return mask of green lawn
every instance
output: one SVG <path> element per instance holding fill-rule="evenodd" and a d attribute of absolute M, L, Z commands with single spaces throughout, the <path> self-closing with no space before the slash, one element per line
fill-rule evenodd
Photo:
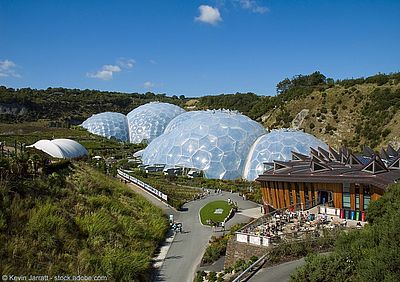
<path fill-rule="evenodd" d="M 218 201 L 211 202 L 205 205 L 200 211 L 200 217 L 202 224 L 208 225 L 206 224 L 207 220 L 211 220 L 215 222 L 222 222 L 228 215 L 232 207 L 229 205 L 227 201 L 220 200 Z M 214 212 L 218 209 L 222 209 L 222 213 L 216 213 Z"/>

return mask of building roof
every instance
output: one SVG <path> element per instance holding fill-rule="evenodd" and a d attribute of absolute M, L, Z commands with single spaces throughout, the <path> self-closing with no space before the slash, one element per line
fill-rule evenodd
<path fill-rule="evenodd" d="M 40 140 L 26 148 L 34 148 L 44 152 L 52 157 L 57 158 L 69 159 L 74 158 L 80 157 L 88 155 L 88 151 L 79 143 L 73 140 L 69 139 L 56 139 L 52 140 Z"/>
<path fill-rule="evenodd" d="M 257 178 L 257 181 L 267 181 L 329 183 L 356 183 L 369 184 L 384 189 L 390 184 L 396 182 L 400 179 L 400 150 L 396 151 L 389 145 L 387 149 L 383 149 L 380 154 L 376 153 L 367 146 L 362 155 L 356 155 L 346 148 L 341 148 L 338 152 L 329 146 L 328 150 L 318 147 L 317 150 L 311 148 L 311 157 L 294 152 L 292 152 L 292 160 L 285 162 L 279 161 L 275 161 L 271 163 L 264 163 L 270 168 Z"/>

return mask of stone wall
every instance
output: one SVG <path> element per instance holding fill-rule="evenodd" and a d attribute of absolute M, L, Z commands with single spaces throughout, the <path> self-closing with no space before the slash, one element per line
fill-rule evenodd
<path fill-rule="evenodd" d="M 238 242 L 233 238 L 228 241 L 226 255 L 226 257 L 224 265 L 225 268 L 233 266 L 238 259 L 242 259 L 246 261 L 250 260 L 250 258 L 254 256 L 259 257 L 260 257 L 266 253 L 270 248 L 268 247 L 249 244 Z"/>

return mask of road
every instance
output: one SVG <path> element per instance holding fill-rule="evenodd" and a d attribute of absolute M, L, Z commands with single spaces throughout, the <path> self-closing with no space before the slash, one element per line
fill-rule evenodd
<path fill-rule="evenodd" d="M 176 220 L 183 223 L 183 233 L 177 233 L 164 262 L 156 277 L 155 281 L 193 281 L 194 275 L 209 241 L 214 232 L 211 227 L 201 225 L 199 218 L 199 211 L 203 206 L 209 202 L 222 199 L 230 199 L 238 203 L 239 209 L 250 209 L 258 206 L 254 203 L 249 201 L 245 201 L 236 194 L 232 194 L 228 192 L 223 192 L 219 194 L 213 194 L 203 199 L 187 203 L 183 207 L 183 211 L 178 213 Z M 238 212 L 232 219 L 227 222 L 227 230 L 232 225 L 236 223 L 249 221 L 249 217 L 243 216 Z"/>
<path fill-rule="evenodd" d="M 199 211 L 203 206 L 209 202 L 222 199 L 226 200 L 229 198 L 238 204 L 239 212 L 231 219 L 226 223 L 226 229 L 229 229 L 232 224 L 243 222 L 248 222 L 250 218 L 248 214 L 242 216 L 240 211 L 247 210 L 252 210 L 259 206 L 253 202 L 243 200 L 237 193 L 223 192 L 218 194 L 213 192 L 205 198 L 187 203 L 183 206 L 182 211 L 177 211 L 172 208 L 167 206 L 162 202 L 145 191 L 133 184 L 128 184 L 134 191 L 142 195 L 158 207 L 162 208 L 165 214 L 173 214 L 175 221 L 183 223 L 183 232 L 176 234 L 172 243 L 168 251 L 165 259 L 161 267 L 156 274 L 155 281 L 193 281 L 196 270 L 200 263 L 201 259 L 210 239 L 214 232 L 211 227 L 204 226 L 200 223 L 199 216 Z"/>
<path fill-rule="evenodd" d="M 301 259 L 285 263 L 271 267 L 262 269 L 253 276 L 249 281 L 250 282 L 285 282 L 289 281 L 290 275 L 291 273 L 295 271 L 296 268 L 304 264 L 304 258 Z"/>

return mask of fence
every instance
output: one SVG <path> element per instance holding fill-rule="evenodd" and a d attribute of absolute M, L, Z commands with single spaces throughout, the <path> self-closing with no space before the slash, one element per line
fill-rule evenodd
<path fill-rule="evenodd" d="M 153 187 L 138 179 L 134 177 L 119 169 L 118 168 L 117 173 L 118 175 L 122 177 L 122 178 L 135 184 L 149 192 L 162 200 L 166 202 L 167 202 L 168 198 L 167 195 L 166 195 Z"/>

